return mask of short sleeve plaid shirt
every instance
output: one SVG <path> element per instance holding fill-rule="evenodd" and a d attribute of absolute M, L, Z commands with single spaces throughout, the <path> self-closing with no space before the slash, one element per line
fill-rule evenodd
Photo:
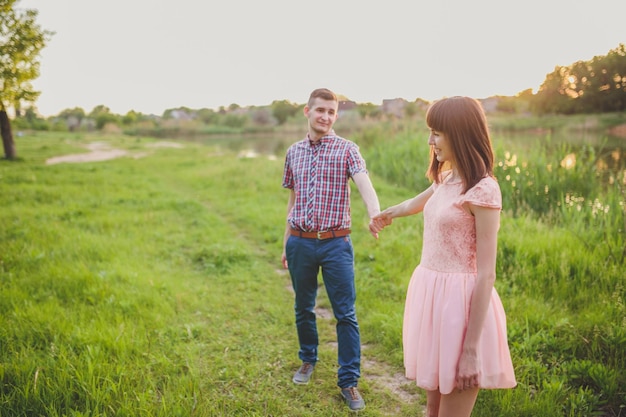
<path fill-rule="evenodd" d="M 349 228 L 351 224 L 350 209 L 350 190 L 349 179 L 358 173 L 366 172 L 366 165 L 356 144 L 338 136 L 333 131 L 328 135 L 324 136 L 317 144 L 312 145 L 308 137 L 290 146 L 286 153 L 282 187 L 295 190 L 295 202 L 291 211 L 288 215 L 288 222 L 292 228 L 304 231 L 318 231 L 337 230 Z"/>

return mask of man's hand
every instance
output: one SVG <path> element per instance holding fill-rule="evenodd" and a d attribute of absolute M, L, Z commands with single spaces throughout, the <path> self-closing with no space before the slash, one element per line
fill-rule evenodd
<path fill-rule="evenodd" d="M 286 254 L 283 250 L 281 257 L 281 262 L 283 266 L 284 269 L 288 269 L 288 264 L 286 256 Z"/>
<path fill-rule="evenodd" d="M 392 224 L 392 218 L 386 210 L 371 218 L 370 223 L 370 232 L 378 239 L 378 233 L 386 227 Z"/>
<path fill-rule="evenodd" d="M 385 226 L 383 222 L 375 217 L 370 218 L 370 222 L 369 226 L 370 232 L 374 238 L 378 239 L 378 232 L 380 232 Z"/>

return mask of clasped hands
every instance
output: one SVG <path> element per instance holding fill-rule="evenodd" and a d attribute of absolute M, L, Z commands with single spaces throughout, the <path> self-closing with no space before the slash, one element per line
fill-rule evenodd
<path fill-rule="evenodd" d="M 378 238 L 378 233 L 386 227 L 392 224 L 392 218 L 387 209 L 370 218 L 369 228 L 370 232 L 377 240 Z"/>

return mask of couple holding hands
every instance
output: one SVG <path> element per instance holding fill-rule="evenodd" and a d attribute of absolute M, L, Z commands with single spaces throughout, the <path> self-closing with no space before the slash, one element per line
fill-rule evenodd
<path fill-rule="evenodd" d="M 470 416 L 480 389 L 513 388 L 516 383 L 507 340 L 505 311 L 494 287 L 496 275 L 497 242 L 502 198 L 499 186 L 493 175 L 494 157 L 486 118 L 480 102 L 470 97 L 452 97 L 435 101 L 426 112 L 426 123 L 429 129 L 430 164 L 426 173 L 432 184 L 412 198 L 380 211 L 378 198 L 368 175 L 365 162 L 356 144 L 335 134 L 333 126 L 338 116 L 338 98 L 329 89 L 315 89 L 303 110 L 308 122 L 308 134 L 304 139 L 291 145 L 286 154 L 282 185 L 290 191 L 282 257 L 283 266 L 289 270 L 295 294 L 294 311 L 302 364 L 293 377 L 293 383 L 308 384 L 318 359 L 318 337 L 314 310 L 318 286 L 317 277 L 320 270 L 336 321 L 338 349 L 338 383 L 342 396 L 351 411 L 362 410 L 366 404 L 357 387 L 360 374 L 360 336 L 355 307 L 356 296 L 353 247 L 350 237 L 350 178 L 354 181 L 370 216 L 369 230 L 374 237 L 397 218 L 423 213 L 424 219 L 422 256 L 412 275 L 407 289 L 402 333 L 405 375 L 426 391 L 428 417 Z"/>

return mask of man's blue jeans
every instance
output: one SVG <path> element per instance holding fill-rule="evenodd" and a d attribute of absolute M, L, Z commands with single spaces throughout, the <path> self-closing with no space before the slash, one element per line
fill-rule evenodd
<path fill-rule="evenodd" d="M 337 321 L 336 328 L 338 347 L 338 387 L 343 388 L 356 386 L 360 375 L 360 334 L 355 309 L 356 292 L 354 277 L 354 253 L 350 235 L 322 240 L 290 236 L 286 245 L 286 256 L 295 294 L 295 317 L 300 347 L 299 358 L 303 361 L 315 364 L 318 359 L 318 336 L 316 322 L 315 308 L 318 286 L 317 278 L 320 268 L 327 294 L 332 306 L 334 315 Z"/>

